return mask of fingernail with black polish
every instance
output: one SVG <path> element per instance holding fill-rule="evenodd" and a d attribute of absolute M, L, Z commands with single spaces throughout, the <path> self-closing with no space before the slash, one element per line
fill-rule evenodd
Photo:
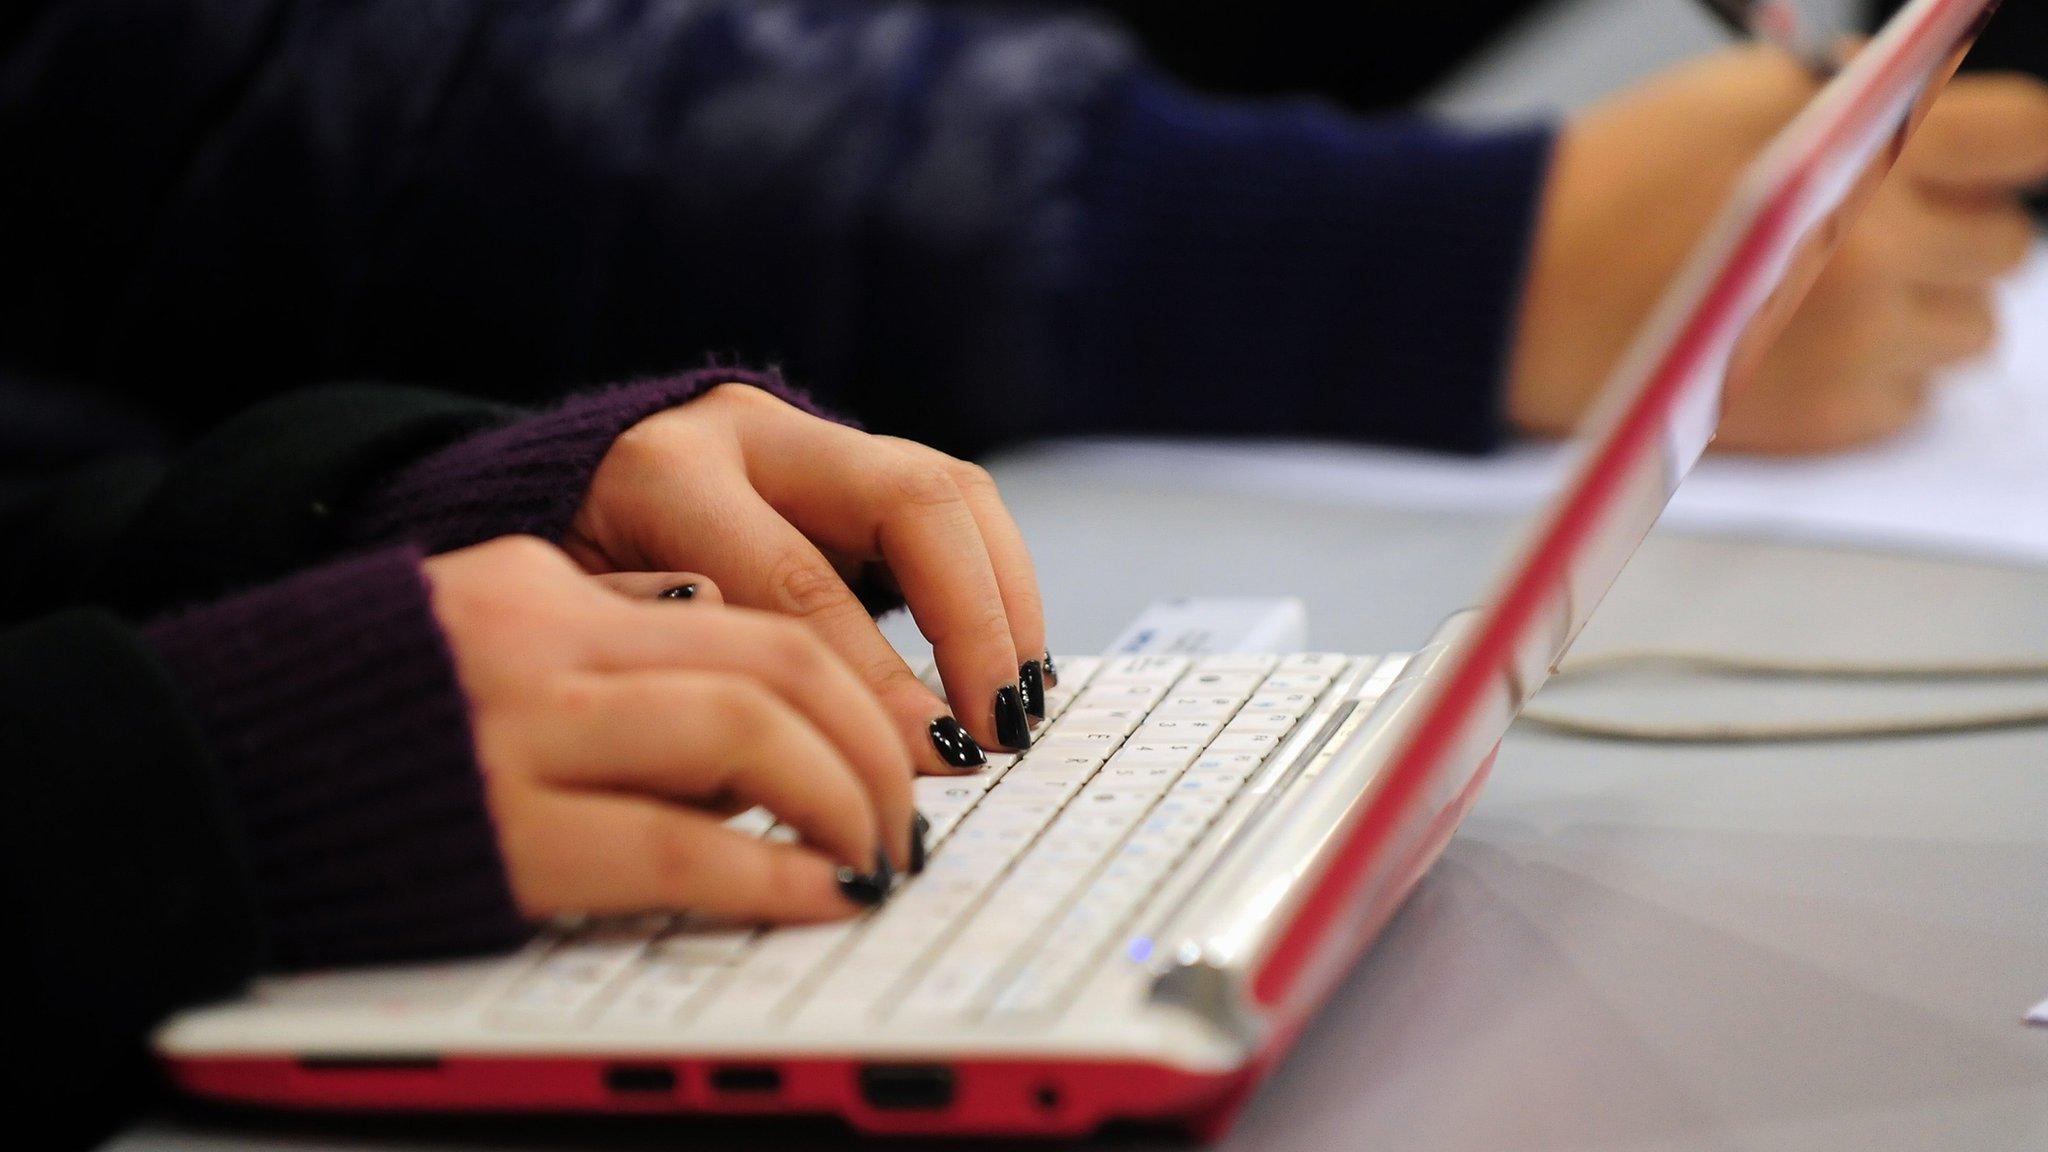
<path fill-rule="evenodd" d="M 1045 684 L 1040 661 L 1027 661 L 1019 667 L 1019 686 L 1024 709 L 1031 716 L 1042 720 L 1045 716 Z"/>
<path fill-rule="evenodd" d="M 835 879 L 842 893 L 854 903 L 871 907 L 881 904 L 887 897 L 894 883 L 895 871 L 885 850 L 877 849 L 874 872 L 862 874 L 850 866 L 840 865 L 835 874 Z"/>
<path fill-rule="evenodd" d="M 911 830 L 910 845 L 909 872 L 913 875 L 920 874 L 924 870 L 927 858 L 927 839 L 930 829 L 929 820 L 920 812 L 914 812 Z"/>
<path fill-rule="evenodd" d="M 859 872 L 851 866 L 843 865 L 836 870 L 835 879 L 842 894 L 854 903 L 864 906 L 876 906 L 883 900 L 886 893 L 875 881 L 873 877 Z"/>
<path fill-rule="evenodd" d="M 658 594 L 658 598 L 672 600 L 689 600 L 695 598 L 699 587 L 694 583 L 690 583 L 668 588 Z"/>
<path fill-rule="evenodd" d="M 994 716 L 998 741 L 1007 749 L 1020 752 L 1030 748 L 1031 738 L 1027 716 L 1018 686 L 1007 685 L 997 690 L 994 703 Z"/>
<path fill-rule="evenodd" d="M 951 767 L 965 771 L 975 770 L 985 766 L 987 762 L 983 749 L 954 717 L 947 715 L 933 720 L 928 729 L 929 739 L 942 760 Z"/>
<path fill-rule="evenodd" d="M 1046 686 L 1055 687 L 1059 684 L 1059 678 L 1055 663 L 1048 650 L 1041 658 L 1041 662 Z"/>

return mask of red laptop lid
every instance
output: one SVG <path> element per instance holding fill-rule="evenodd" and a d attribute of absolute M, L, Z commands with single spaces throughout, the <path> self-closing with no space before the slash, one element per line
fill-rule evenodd
<path fill-rule="evenodd" d="M 1256 966 L 1252 992 L 1270 1009 L 1318 993 L 1350 957 L 1338 955 L 1438 851 L 1459 803 L 1526 697 L 1542 685 L 1711 439 L 1726 395 L 1742 388 L 1992 11 L 1997 0 L 1917 0 L 1898 13 L 1758 159 L 1615 373 L 1585 427 L 1570 482 L 1532 530 L 1475 624 L 1458 640 L 1395 741 L 1397 750 L 1338 838 L 1323 870 Z"/>

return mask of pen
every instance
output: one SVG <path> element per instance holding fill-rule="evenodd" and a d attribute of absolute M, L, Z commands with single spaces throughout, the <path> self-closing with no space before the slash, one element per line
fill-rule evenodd
<path fill-rule="evenodd" d="M 1816 43 L 1807 33 L 1795 5 L 1789 0 L 1701 0 L 1702 6 L 1721 24 L 1739 36 L 1757 39 L 1775 45 L 1800 61 L 1819 78 L 1829 78 L 1841 69 L 1843 61 L 1838 52 Z"/>

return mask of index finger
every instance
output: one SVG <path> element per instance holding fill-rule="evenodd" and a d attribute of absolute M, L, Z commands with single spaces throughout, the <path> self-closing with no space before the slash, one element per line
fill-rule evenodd
<path fill-rule="evenodd" d="M 798 708 L 843 754 L 868 787 L 885 822 L 882 834 L 894 860 L 908 859 L 912 768 L 909 752 L 878 695 L 831 644 L 831 636 L 819 637 L 800 625 L 767 612 L 725 606 L 704 612 L 678 610 L 661 604 L 620 602 L 615 606 L 630 614 L 636 626 L 604 632 L 597 658 L 601 668 L 635 670 L 674 668 L 741 673 L 760 680 Z M 874 641 L 893 657 L 893 651 L 876 631 Z M 875 627 L 862 611 L 860 619 L 872 633 Z M 727 581 L 727 595 L 743 598 Z"/>
<path fill-rule="evenodd" d="M 1964 76 L 1953 81 L 1936 101 L 1902 157 L 1902 167 L 1912 180 L 1931 187 L 1962 192 L 2010 191 L 2048 180 L 2048 84 L 2021 74 Z"/>
<path fill-rule="evenodd" d="M 1034 683 L 1027 694 L 1025 665 L 1043 654 L 1043 628 L 1032 628 L 1037 650 L 1020 649 L 1015 626 L 1016 578 L 1006 585 L 985 531 L 984 519 L 960 481 L 971 475 L 968 466 L 919 446 L 822 424 L 785 451 L 806 461 L 805 477 L 798 481 L 779 469 L 762 468 L 756 482 L 762 496 L 804 534 L 839 552 L 884 561 L 901 590 L 919 630 L 931 642 L 947 693 L 977 741 L 1016 749 L 1029 744 L 1026 713 L 1043 716 L 1042 688 Z M 1005 706 L 1004 692 L 1017 696 L 1017 709 Z M 979 703 L 986 699 L 998 702 L 984 714 Z"/>
<path fill-rule="evenodd" d="M 843 918 L 860 910 L 841 891 L 835 861 L 805 845 L 773 843 L 739 832 L 713 816 L 643 797 L 597 793 L 550 795 L 537 802 L 536 823 L 548 833 L 534 836 L 523 859 L 531 862 L 514 881 L 523 910 L 533 915 L 572 911 L 611 914 L 664 910 L 686 910 L 748 923 L 805 922 Z"/>
<path fill-rule="evenodd" d="M 1048 652 L 1042 600 L 1033 564 L 1023 535 L 986 470 L 911 441 L 895 441 L 906 451 L 913 452 L 952 470 L 954 480 L 976 519 L 993 565 L 1002 600 L 1007 611 L 1019 664 L 1046 658 Z"/>

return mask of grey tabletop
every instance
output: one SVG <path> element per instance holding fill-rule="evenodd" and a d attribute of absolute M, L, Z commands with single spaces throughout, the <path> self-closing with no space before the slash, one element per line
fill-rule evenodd
<path fill-rule="evenodd" d="M 1404 911 L 1257 1096 L 1223 1147 L 1260 1150 L 1443 1149 L 2048 1149 L 2048 1030 L 2023 1026 L 2022 1011 L 2048 993 L 2048 731 L 1747 749 L 1596 744 L 1517 729 L 1475 811 Z M 995 469 L 1038 555 L 1058 650 L 1097 650 L 1151 599 L 1176 594 L 1295 594 L 1307 601 L 1315 646 L 1363 653 L 1416 645 L 1442 615 L 1479 597 L 1507 542 L 1507 521 L 1232 494 L 1228 486 L 1168 489 L 1108 465 L 1077 469 L 1053 454 L 1011 456 Z M 1649 646 L 1845 657 L 1972 657 L 2048 655 L 2048 572 L 1900 555 L 1657 535 L 1644 548 L 1583 638 L 1581 650 Z M 760 1148 L 759 1129 L 694 1123 L 312 1123 L 181 1117 L 150 1121 L 113 1148 Z M 1667 684 L 1575 689 L 1574 707 L 1701 718 L 1767 714 L 1829 717 L 2048 699 L 2048 687 L 1898 688 Z M 830 1147 L 853 1143 L 830 1129 L 777 1128 L 776 1145 Z M 1172 1139 L 1139 1136 L 1116 1143 L 1173 1147 Z"/>

